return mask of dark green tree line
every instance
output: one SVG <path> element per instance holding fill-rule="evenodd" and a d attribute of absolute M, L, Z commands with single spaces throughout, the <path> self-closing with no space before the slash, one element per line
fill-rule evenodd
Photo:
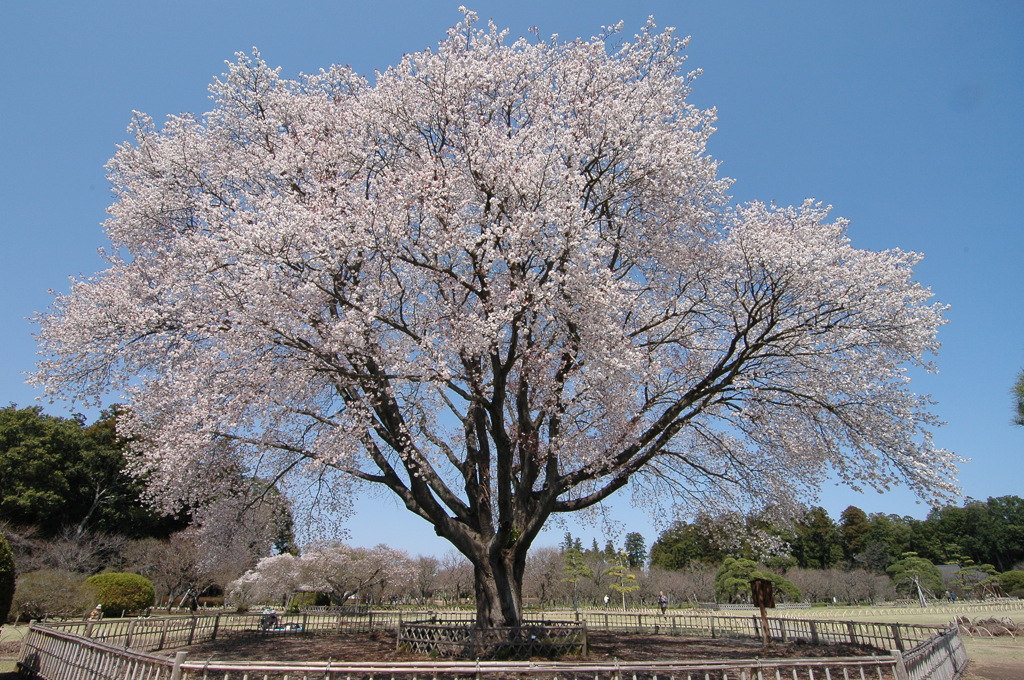
<path fill-rule="evenodd" d="M 40 407 L 19 408 L 13 405 L 0 409 L 0 522 L 22 529 L 31 529 L 41 538 L 51 538 L 66 530 L 114 533 L 134 538 L 150 536 L 164 537 L 185 526 L 186 522 L 160 516 L 143 505 L 140 499 L 143 488 L 140 482 L 125 473 L 124 443 L 115 434 L 116 408 L 105 411 L 95 423 L 87 426 L 83 417 L 63 418 L 44 414 Z"/>
<path fill-rule="evenodd" d="M 912 553 L 935 564 L 991 564 L 1000 573 L 1024 564 L 1024 499 L 1016 496 L 1002 496 L 981 501 L 969 500 L 962 506 L 945 506 L 932 510 L 924 520 L 892 514 L 876 513 L 868 514 L 853 505 L 844 509 L 837 524 L 822 507 L 813 507 L 790 526 L 766 525 L 762 518 L 747 518 L 747 526 L 776 537 L 788 544 L 788 564 L 808 569 L 825 569 L 833 567 L 863 568 L 880 574 L 907 553 Z M 677 521 L 660 534 L 651 549 L 651 565 L 670 570 L 684 569 L 696 564 L 721 564 L 726 557 L 761 560 L 749 544 L 739 541 L 727 546 L 709 518 L 698 517 L 691 523 Z M 787 559 L 776 557 L 769 561 L 783 567 L 787 566 Z"/>

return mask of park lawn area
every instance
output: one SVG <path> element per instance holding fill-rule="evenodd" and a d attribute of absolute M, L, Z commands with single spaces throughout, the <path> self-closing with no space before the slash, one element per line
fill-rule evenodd
<path fill-rule="evenodd" d="M 965 680 L 1016 680 L 1024 676 L 1024 638 L 1003 637 L 990 639 L 981 639 L 963 635 L 971 663 Z M 947 612 L 924 609 L 888 609 L 881 612 L 874 612 L 869 609 L 859 608 L 837 609 L 829 608 L 829 618 L 844 620 L 932 625 L 950 624 L 955 615 Z M 962 613 L 973 621 L 990 618 L 1002 619 L 1008 618 L 1017 622 L 1024 620 L 1024 610 L 992 608 Z M 813 611 L 807 618 L 815 618 Z"/>
<path fill-rule="evenodd" d="M 17 626 L 5 624 L 0 631 L 0 674 L 14 672 L 16 669 L 16 662 L 20 649 L 20 644 L 28 629 L 27 624 Z"/>

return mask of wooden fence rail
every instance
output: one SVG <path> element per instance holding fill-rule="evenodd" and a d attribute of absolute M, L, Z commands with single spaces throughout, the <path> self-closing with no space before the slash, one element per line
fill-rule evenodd
<path fill-rule="evenodd" d="M 18 663 L 20 670 L 48 680 L 177 680 L 181 677 L 181 665 L 187 656 L 187 652 L 179 652 L 173 659 L 163 656 L 157 656 L 130 649 L 113 646 L 72 633 L 33 624 L 23 643 L 21 657 Z"/>
<path fill-rule="evenodd" d="M 287 635 L 317 632 L 368 632 L 372 630 L 397 631 L 403 622 L 472 623 L 475 615 L 470 612 L 369 611 L 363 615 L 304 613 L 276 615 L 276 627 L 267 629 L 262 614 L 236 614 L 222 613 L 206 616 L 162 617 L 52 623 L 47 626 L 117 646 L 124 646 L 143 651 L 155 651 L 185 646 L 216 639 L 220 635 Z M 782 642 L 799 640 L 811 643 L 846 643 L 902 652 L 935 635 L 939 627 L 922 625 L 769 617 L 768 624 L 771 638 Z M 724 616 L 711 613 L 672 615 L 614 612 L 577 612 L 572 622 L 592 630 L 619 630 L 713 638 L 734 638 L 762 640 L 760 616 Z M 549 624 L 550 619 L 527 617 L 527 623 Z"/>
<path fill-rule="evenodd" d="M 529 624 L 514 628 L 502 627 L 481 630 L 471 623 L 441 623 L 415 621 L 398 625 L 397 644 L 414 652 L 446 657 L 519 659 L 544 658 L 558 658 L 568 655 L 585 655 L 587 651 L 587 628 L 585 624 L 575 624 L 567 622 L 549 622 Z"/>
<path fill-rule="evenodd" d="M 458 680 L 465 677 L 480 680 L 505 674 L 531 680 L 654 680 L 661 679 L 750 680 L 765 677 L 807 680 L 827 678 L 890 680 L 953 680 L 962 676 L 967 659 L 957 628 L 815 620 L 769 619 L 769 628 L 775 640 L 805 640 L 809 642 L 846 642 L 871 645 L 889 653 L 870 657 L 815 659 L 708 661 L 681 663 L 621 663 L 613 664 L 460 662 L 397 664 L 309 663 L 299 664 L 190 661 L 184 651 L 171 656 L 159 656 L 141 651 L 179 647 L 228 634 L 272 635 L 289 633 L 261 630 L 259 614 L 179 617 L 31 625 L 23 644 L 19 667 L 46 680 L 112 679 L 123 680 L 253 680 L 364 678 L 368 680 Z M 760 618 L 708 616 L 666 617 L 657 625 L 660 632 L 691 636 L 760 638 Z M 299 632 L 339 630 L 339 617 L 294 615 L 305 624 Z M 404 618 L 398 611 L 363 617 L 362 627 L 395 628 Z M 609 630 L 651 629 L 651 620 L 631 618 L 607 618 Z"/>

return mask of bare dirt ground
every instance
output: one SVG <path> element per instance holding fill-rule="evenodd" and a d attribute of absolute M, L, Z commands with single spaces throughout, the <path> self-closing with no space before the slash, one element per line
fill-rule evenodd
<path fill-rule="evenodd" d="M 192 659 L 252 660 L 274 658 L 284 661 L 326 659 L 359 661 L 382 660 L 419 660 L 424 657 L 396 651 L 394 638 L 385 634 L 342 637 L 329 641 L 323 637 L 305 636 L 222 640 L 189 648 Z M 604 634 L 591 630 L 591 653 L 587 660 L 597 662 L 613 658 L 622 660 L 748 658 L 762 655 L 760 645 L 750 643 L 691 640 L 654 635 Z M 1024 637 L 1003 639 L 965 639 L 971 661 L 965 680 L 1019 680 L 1024 677 Z M 14 680 L 17 676 L 13 673 L 25 627 L 5 626 L 0 637 L 0 680 Z M 864 609 L 832 612 L 838 618 L 849 620 L 897 619 L 909 623 L 947 623 L 951 616 L 934 613 L 901 611 L 897 617 L 891 612 L 867 616 Z M 846 648 L 815 648 L 808 645 L 794 645 L 775 649 L 776 655 L 799 657 L 834 655 L 854 655 L 860 652 Z M 994 616 L 1013 616 L 1020 620 L 1021 610 L 990 613 Z"/>
<path fill-rule="evenodd" d="M 397 649 L 394 633 L 374 632 L 367 634 L 297 635 L 263 636 L 235 636 L 188 647 L 190 659 L 304 661 L 422 661 L 431 657 Z M 589 632 L 590 654 L 586 657 L 571 657 L 576 660 L 597 662 L 612 659 L 624 661 L 728 659 L 763 658 L 795 658 L 869 655 L 878 651 L 868 647 L 848 645 L 816 646 L 800 643 L 778 644 L 764 651 L 760 644 L 734 640 L 688 639 L 661 635 L 629 633 Z"/>

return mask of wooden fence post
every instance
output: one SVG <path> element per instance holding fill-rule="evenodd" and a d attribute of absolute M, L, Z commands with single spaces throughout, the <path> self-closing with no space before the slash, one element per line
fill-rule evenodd
<path fill-rule="evenodd" d="M 164 623 L 157 648 L 159 650 L 163 649 L 166 641 L 167 633 L 171 623 L 172 619 L 168 617 L 164 619 Z"/>
<path fill-rule="evenodd" d="M 134 631 L 137 621 L 137 619 L 133 619 L 129 621 L 128 630 L 126 635 L 126 639 L 123 646 L 126 648 L 130 647 L 133 639 Z"/>
<path fill-rule="evenodd" d="M 816 623 L 814 620 L 810 620 L 809 623 L 811 638 L 811 642 L 814 646 L 818 644 L 818 635 Z"/>
<path fill-rule="evenodd" d="M 216 640 L 219 628 L 221 613 L 217 612 L 215 615 L 213 628 L 211 634 L 211 641 Z"/>
<path fill-rule="evenodd" d="M 856 636 L 856 631 L 854 622 L 849 621 L 846 622 L 849 636 L 849 640 L 851 645 L 857 645 Z"/>
<path fill-rule="evenodd" d="M 895 665 L 894 667 L 897 680 L 909 680 L 908 672 L 906 666 L 902 653 L 898 650 L 893 650 L 892 653 L 895 661 Z"/>
<path fill-rule="evenodd" d="M 197 619 L 194 615 L 191 620 L 191 623 L 187 645 L 192 645 L 193 643 L 195 631 L 197 623 Z"/>
<path fill-rule="evenodd" d="M 180 680 L 182 673 L 181 667 L 189 652 L 181 651 L 176 653 L 173 662 L 170 680 Z"/>
<path fill-rule="evenodd" d="M 891 625 L 894 642 L 897 650 L 902 653 L 902 652 L 906 651 L 900 630 L 900 625 L 895 623 Z"/>

